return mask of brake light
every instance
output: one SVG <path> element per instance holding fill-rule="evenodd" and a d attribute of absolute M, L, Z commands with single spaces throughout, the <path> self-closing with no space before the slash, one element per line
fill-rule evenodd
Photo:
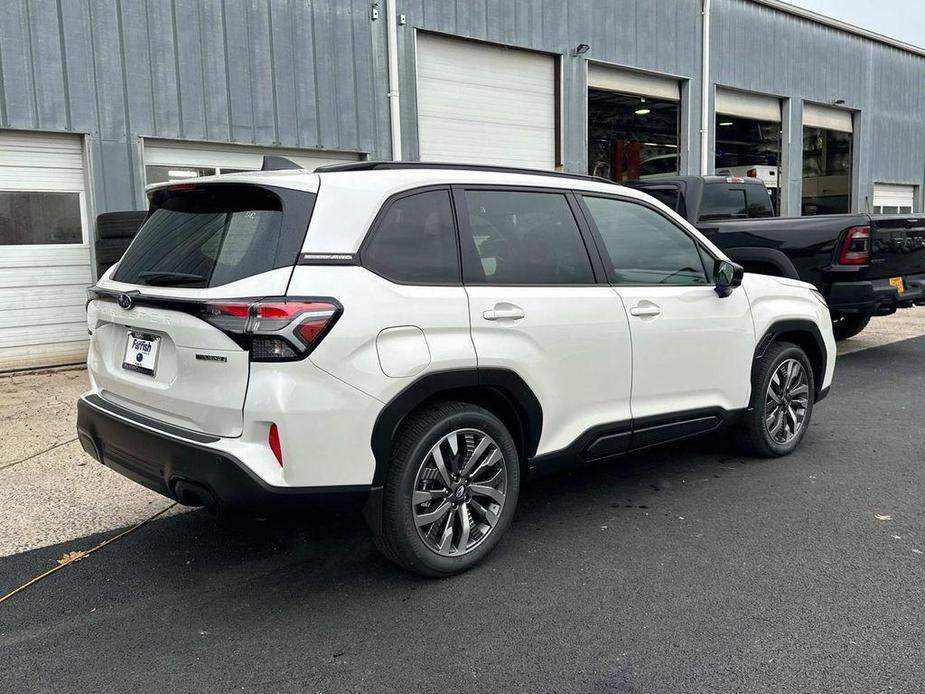
<path fill-rule="evenodd" d="M 751 169 L 750 169 L 746 172 L 746 176 L 752 178 L 756 178 L 758 177 L 758 173 L 757 169 L 753 168 Z"/>
<path fill-rule="evenodd" d="M 275 423 L 271 423 L 268 435 L 268 445 L 282 468 L 283 462 L 279 433 L 277 425 Z"/>
<path fill-rule="evenodd" d="M 838 260 L 839 264 L 856 265 L 867 264 L 870 260 L 870 226 L 859 226 L 848 229 L 842 244 Z"/>
<path fill-rule="evenodd" d="M 726 180 L 727 183 L 743 183 L 745 182 L 744 178 L 740 177 L 727 177 Z"/>
<path fill-rule="evenodd" d="M 332 300 L 321 300 L 266 299 L 247 303 L 209 303 L 204 305 L 200 314 L 201 318 L 227 334 L 251 353 L 251 361 L 275 361 L 300 359 L 310 353 L 320 342 L 342 313 L 341 305 Z"/>

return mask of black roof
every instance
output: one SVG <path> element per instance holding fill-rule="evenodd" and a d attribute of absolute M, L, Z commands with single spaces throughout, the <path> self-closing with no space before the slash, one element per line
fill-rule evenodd
<path fill-rule="evenodd" d="M 416 169 L 435 170 L 456 170 L 479 171 L 502 173 L 514 173 L 565 178 L 599 182 L 613 184 L 614 182 L 604 178 L 587 175 L 547 170 L 490 165 L 455 163 L 388 161 L 361 161 L 361 162 L 327 165 L 315 168 L 314 172 L 371 171 Z"/>
<path fill-rule="evenodd" d="M 709 175 L 705 176 L 697 175 L 678 175 L 676 176 L 669 176 L 647 179 L 635 179 L 622 182 L 621 185 L 632 187 L 636 187 L 642 185 L 650 185 L 667 184 L 681 182 L 687 183 L 691 182 L 704 183 L 708 184 L 713 183 L 726 183 L 730 179 L 736 179 L 736 184 L 751 184 L 764 185 L 764 183 L 760 178 L 722 175 Z"/>

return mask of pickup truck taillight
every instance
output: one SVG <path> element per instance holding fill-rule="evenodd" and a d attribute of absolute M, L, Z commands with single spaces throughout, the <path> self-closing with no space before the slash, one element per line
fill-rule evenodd
<path fill-rule="evenodd" d="M 838 260 L 840 264 L 856 265 L 867 264 L 870 260 L 870 226 L 859 226 L 848 229 L 842 244 Z"/>
<path fill-rule="evenodd" d="M 204 304 L 199 317 L 231 336 L 246 341 L 244 345 L 251 351 L 251 361 L 283 361 L 300 359 L 310 353 L 321 341 L 342 313 L 342 307 L 336 302 L 329 299 L 269 300 L 253 302 L 218 302 Z"/>

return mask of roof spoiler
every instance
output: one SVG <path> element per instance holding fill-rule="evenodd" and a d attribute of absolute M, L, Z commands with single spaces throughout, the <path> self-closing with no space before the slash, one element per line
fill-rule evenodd
<path fill-rule="evenodd" d="M 261 171 L 292 170 L 301 170 L 303 167 L 284 157 L 272 155 L 263 156 Z"/>

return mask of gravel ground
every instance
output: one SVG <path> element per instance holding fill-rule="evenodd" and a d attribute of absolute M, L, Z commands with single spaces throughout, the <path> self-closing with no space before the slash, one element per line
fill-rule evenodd
<path fill-rule="evenodd" d="M 0 375 L 0 557 L 126 526 L 140 521 L 170 504 L 168 500 L 126 479 L 94 461 L 83 453 L 75 434 L 76 398 L 88 388 L 85 370 L 70 370 Z M 925 307 L 901 311 L 893 316 L 873 320 L 867 330 L 855 338 L 840 344 L 839 353 L 845 354 L 919 336 L 925 334 Z M 170 513 L 184 512 L 179 506 Z"/>
<path fill-rule="evenodd" d="M 101 465 L 85 454 L 76 438 L 76 400 L 89 386 L 84 368 L 0 376 L 0 557 L 136 523 L 168 505 L 169 501 Z"/>

